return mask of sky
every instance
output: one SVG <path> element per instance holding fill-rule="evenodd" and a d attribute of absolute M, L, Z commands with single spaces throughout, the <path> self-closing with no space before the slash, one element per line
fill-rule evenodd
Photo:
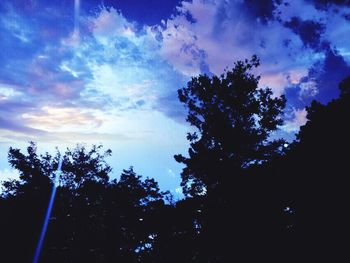
<path fill-rule="evenodd" d="M 250 58 L 254 53 L 261 59 L 261 65 L 255 73 L 261 75 L 260 87 L 270 87 L 276 96 L 284 94 L 288 99 L 284 125 L 280 127 L 279 135 L 291 140 L 306 121 L 306 108 L 313 99 L 326 103 L 339 95 L 338 83 L 350 74 L 350 1 L 334 0 L 189 0 L 185 1 L 171 0 L 50 0 L 1 0 L 0 5 L 0 181 L 17 175 L 7 164 L 7 153 L 10 146 L 23 149 L 32 141 L 37 141 L 39 152 L 54 152 L 56 146 L 62 151 L 79 143 L 83 143 L 88 147 L 93 144 L 102 144 L 113 151 L 112 157 L 107 160 L 113 167 L 113 176 L 118 176 L 122 170 L 132 165 L 137 173 L 156 179 L 163 190 L 170 190 L 174 194 L 180 194 L 179 182 L 182 166 L 174 161 L 173 154 L 186 154 L 189 146 L 185 136 L 191 129 L 186 122 L 186 110 L 177 99 L 177 90 L 185 86 L 191 77 L 201 74 L 220 75 L 227 68 L 232 68 L 235 61 Z"/>

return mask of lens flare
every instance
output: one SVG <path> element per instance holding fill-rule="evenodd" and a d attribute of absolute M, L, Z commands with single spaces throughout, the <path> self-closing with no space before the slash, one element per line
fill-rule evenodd
<path fill-rule="evenodd" d="M 56 194 L 56 190 L 59 183 L 59 181 L 62 165 L 63 160 L 61 156 L 58 163 L 58 166 L 53 187 L 48 206 L 45 217 L 42 229 L 39 239 L 37 247 L 35 253 L 33 261 L 33 263 L 38 263 L 44 240 L 52 210 L 53 207 Z"/>
<path fill-rule="evenodd" d="M 79 24 L 80 8 L 80 0 L 75 0 L 74 5 L 74 34 L 79 34 Z"/>

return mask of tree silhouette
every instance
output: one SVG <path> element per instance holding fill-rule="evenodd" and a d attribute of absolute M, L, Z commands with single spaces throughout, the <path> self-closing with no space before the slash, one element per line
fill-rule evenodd
<path fill-rule="evenodd" d="M 349 119 L 350 113 L 349 77 L 340 83 L 341 96 L 325 105 L 315 101 L 307 109 L 307 116 L 308 122 L 301 128 L 296 140 L 280 166 L 279 171 L 284 174 L 285 191 L 288 195 L 289 205 L 295 212 L 295 219 L 293 223 L 293 227 L 296 234 L 295 247 L 299 249 L 294 251 L 299 257 L 297 261 L 303 260 L 315 262 L 320 260 L 337 261 L 349 260 L 347 250 L 343 241 L 349 230 L 348 223 L 350 219 L 346 208 L 350 199 L 348 188 L 348 179 L 349 169 L 348 162 L 350 143 L 349 135 L 350 131 Z"/>
<path fill-rule="evenodd" d="M 340 90 L 341 92 L 341 96 L 348 96 L 346 95 L 350 94 L 350 77 L 348 77 L 342 81 L 339 85 Z"/>
<path fill-rule="evenodd" d="M 67 149 L 63 156 L 63 166 L 55 201 L 46 236 L 40 262 L 111 262 L 115 261 L 130 262 L 139 262 L 141 258 L 150 254 L 155 240 L 157 231 L 153 222 L 156 209 L 162 210 L 166 192 L 161 192 L 156 181 L 148 178 L 144 180 L 134 172 L 133 168 L 124 171 L 119 179 L 109 180 L 110 167 L 104 159 L 112 154 L 110 150 L 102 152 L 102 146 L 94 146 L 88 151 L 82 144 L 73 149 Z M 2 238 L 5 242 L 2 249 L 8 252 L 1 257 L 6 262 L 31 262 L 41 229 L 50 194 L 55 177 L 53 172 L 57 169 L 58 161 L 61 154 L 57 151 L 54 157 L 47 153 L 38 155 L 35 143 L 30 143 L 25 154 L 18 149 L 9 148 L 9 163 L 20 172 L 20 179 L 3 182 L 3 193 L 0 199 L 1 218 L 0 223 L 7 226 L 2 232 Z"/>
<path fill-rule="evenodd" d="M 52 160 L 50 155 L 38 155 L 35 143 L 30 143 L 27 149 L 27 155 L 22 153 L 19 149 L 9 148 L 8 158 L 10 165 L 19 171 L 20 180 L 5 181 L 3 184 L 1 215 L 1 225 L 4 226 L 2 233 L 2 237 L 4 241 L 2 247 L 6 253 L 2 253 L 4 256 L 4 261 L 25 262 L 31 262 L 35 247 L 41 228 L 43 219 L 49 198 L 52 186 L 51 175 L 52 177 L 52 171 L 56 168 Z M 17 252 L 20 247 L 21 253 Z"/>
<path fill-rule="evenodd" d="M 185 164 L 182 174 L 182 186 L 185 194 L 199 200 L 200 205 L 192 206 L 192 215 L 197 210 L 201 211 L 200 216 L 192 219 L 201 230 L 195 236 L 197 250 L 191 255 L 199 262 L 225 262 L 234 260 L 252 262 L 258 259 L 258 254 L 267 253 L 276 243 L 267 242 L 267 236 L 276 238 L 279 228 L 278 221 L 282 208 L 273 200 L 274 194 L 272 185 L 267 184 L 272 181 L 265 175 L 262 166 L 274 158 L 282 152 L 284 140 L 271 140 L 270 134 L 277 129 L 283 123 L 282 115 L 285 104 L 285 97 L 273 97 L 271 89 L 258 87 L 260 76 L 254 76 L 252 72 L 259 66 L 259 59 L 254 55 L 251 60 L 238 61 L 232 70 L 225 71 L 220 77 L 214 76 L 201 75 L 192 79 L 185 88 L 179 90 L 179 98 L 188 110 L 187 121 L 198 130 L 188 134 L 187 138 L 190 142 L 189 158 L 179 155 L 174 156 L 177 161 Z M 256 254 L 248 252 L 254 250 Z"/>
<path fill-rule="evenodd" d="M 179 90 L 179 99 L 188 109 L 187 121 L 199 131 L 188 134 L 187 138 L 191 143 L 189 151 L 189 158 L 179 155 L 174 156 L 176 160 L 187 165 L 182 174 L 182 186 L 185 194 L 193 196 L 210 191 L 225 184 L 225 180 L 239 173 L 241 169 L 270 160 L 272 156 L 278 152 L 283 142 L 270 140 L 269 136 L 271 132 L 276 130 L 282 123 L 281 113 L 285 105 L 285 97 L 272 97 L 272 90 L 258 88 L 259 77 L 254 76 L 250 71 L 259 66 L 259 59 L 254 55 L 251 60 L 237 61 L 233 69 L 224 73 L 220 77 L 216 76 L 211 77 L 204 75 L 192 78 L 187 87 Z"/>
<path fill-rule="evenodd" d="M 69 187 L 73 189 L 78 188 L 89 182 L 96 182 L 104 184 L 108 183 L 109 179 L 109 174 L 111 171 L 111 167 L 106 163 L 105 158 L 111 156 L 111 149 L 101 153 L 102 145 L 96 146 L 94 145 L 88 152 L 83 145 L 77 145 L 76 149 L 67 149 L 64 155 L 61 179 L 61 183 L 65 186 Z"/>

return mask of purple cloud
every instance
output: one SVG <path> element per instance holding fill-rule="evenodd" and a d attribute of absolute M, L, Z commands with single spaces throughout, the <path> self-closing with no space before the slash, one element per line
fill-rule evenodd
<path fill-rule="evenodd" d="M 300 18 L 296 17 L 291 17 L 293 18 L 289 21 L 285 22 L 284 24 L 286 27 L 291 29 L 295 34 L 299 35 L 299 36 L 306 47 L 314 48 L 317 52 L 321 50 L 325 47 L 321 45 L 321 35 L 324 33 L 325 29 L 325 25 L 316 21 L 311 20 L 307 20 L 303 21 Z"/>
<path fill-rule="evenodd" d="M 15 132 L 22 133 L 26 134 L 30 136 L 41 136 L 45 134 L 45 132 L 41 130 L 32 128 L 26 126 L 21 124 L 17 121 L 16 120 L 12 121 L 8 119 L 2 118 L 0 116 L 0 130 L 5 130 Z"/>
<path fill-rule="evenodd" d="M 65 127 L 75 126 L 58 116 L 58 110 L 75 114 L 83 128 L 102 127 L 116 114 L 133 110 L 158 111 L 181 123 L 185 114 L 177 98 L 176 91 L 185 85 L 191 76 L 201 74 L 221 74 L 226 67 L 231 67 L 236 60 L 245 59 L 256 53 L 261 59 L 262 67 L 255 73 L 262 75 L 261 86 L 270 86 L 277 96 L 284 93 L 288 96 L 291 109 L 300 112 L 314 98 L 325 101 L 337 95 L 334 86 L 347 74 L 350 61 L 349 40 L 344 33 L 350 30 L 350 24 L 346 18 L 350 9 L 344 3 L 327 1 L 327 12 L 318 8 L 314 1 L 295 1 L 288 3 L 277 0 L 256 1 L 194 0 L 180 2 L 175 13 L 157 25 L 149 26 L 136 21 L 129 21 L 119 9 L 102 6 L 81 10 L 81 18 L 74 18 L 73 1 L 50 2 L 44 1 L 5 1 L 0 4 L 1 17 L 0 22 L 0 49 L 7 52 L 0 52 L 0 112 L 11 128 L 9 120 L 16 121 L 29 128 L 50 126 L 50 121 L 43 116 L 49 116 Z M 15 93 L 5 95 L 10 91 L 7 87 L 14 87 Z M 57 116 L 50 115 L 49 109 L 53 109 Z M 95 2 L 86 3 L 85 8 Z M 91 122 L 84 120 L 90 118 Z"/>

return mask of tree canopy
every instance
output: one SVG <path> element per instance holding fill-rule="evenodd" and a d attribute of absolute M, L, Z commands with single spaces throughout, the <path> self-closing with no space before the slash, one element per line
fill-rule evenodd
<path fill-rule="evenodd" d="M 282 114 L 286 101 L 284 97 L 274 97 L 270 88 L 258 88 L 259 76 L 255 76 L 251 73 L 260 63 L 258 57 L 254 56 L 249 60 L 235 62 L 234 68 L 219 76 L 200 75 L 199 77 L 193 77 L 186 87 L 178 91 L 179 99 L 186 107 L 188 111 L 187 121 L 196 128 L 197 132 L 189 133 L 187 138 L 191 143 L 189 151 L 189 158 L 179 155 L 174 156 L 176 160 L 187 165 L 182 174 L 182 186 L 185 194 L 194 196 L 221 186 L 228 178 L 237 175 L 240 170 L 255 164 L 259 164 L 267 161 L 281 150 L 282 140 L 272 141 L 269 135 L 283 123 Z"/>
<path fill-rule="evenodd" d="M 137 262 L 140 254 L 148 252 L 151 248 L 149 244 L 153 240 L 149 238 L 155 231 L 149 221 L 152 220 L 154 207 L 160 207 L 164 205 L 164 198 L 167 192 L 161 192 L 157 183 L 154 179 L 143 179 L 134 172 L 133 168 L 124 171 L 119 179 L 109 180 L 109 174 L 112 170 L 104 159 L 112 155 L 110 150 L 102 152 L 102 146 L 92 146 L 90 150 L 86 149 L 84 145 L 78 145 L 73 149 L 67 149 L 63 155 L 63 163 L 55 200 L 43 251 L 40 262 L 111 262 L 117 260 L 121 260 L 125 262 Z M 2 229 L 2 238 L 6 241 L 3 247 L 9 254 L 1 257 L 8 262 L 31 262 L 43 222 L 50 195 L 55 179 L 55 173 L 61 153 L 57 151 L 54 157 L 48 153 L 38 155 L 36 144 L 30 143 L 25 154 L 20 149 L 10 148 L 8 158 L 10 165 L 19 171 L 19 180 L 4 181 L 0 203 L 1 217 L 0 224 L 7 227 Z M 19 248 L 23 253 L 15 253 Z M 140 250 L 137 255 L 136 250 Z"/>

